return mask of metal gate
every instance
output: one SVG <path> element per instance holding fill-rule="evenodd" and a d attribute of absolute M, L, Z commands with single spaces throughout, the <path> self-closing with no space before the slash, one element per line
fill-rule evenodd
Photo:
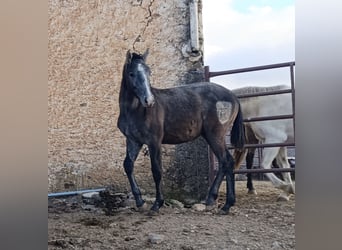
<path fill-rule="evenodd" d="M 261 93 L 240 95 L 239 94 L 238 98 L 244 98 L 257 96 L 261 96 L 281 94 L 291 93 L 292 97 L 292 114 L 284 115 L 269 116 L 259 117 L 253 117 L 245 118 L 243 122 L 253 122 L 269 120 L 286 119 L 293 119 L 293 128 L 295 133 L 295 97 L 294 74 L 294 70 L 295 62 L 286 62 L 284 63 L 274 64 L 261 66 L 251 67 L 224 71 L 210 72 L 209 66 L 205 66 L 205 80 L 209 82 L 210 78 L 218 76 L 241 73 L 256 71 L 279 68 L 289 67 L 290 73 L 291 88 L 285 90 L 265 92 Z M 259 169 L 241 169 L 233 171 L 236 174 L 252 173 L 283 172 L 294 172 L 295 170 L 291 168 L 287 169 L 260 169 L 260 161 L 259 159 Z M 267 147 L 290 146 L 295 146 L 295 141 L 290 143 L 279 143 L 257 144 L 245 144 L 245 148 L 260 148 Z M 215 158 L 213 153 L 209 148 L 209 181 L 211 184 L 216 174 L 216 169 Z M 233 148 L 232 146 L 228 146 L 229 150 Z"/>

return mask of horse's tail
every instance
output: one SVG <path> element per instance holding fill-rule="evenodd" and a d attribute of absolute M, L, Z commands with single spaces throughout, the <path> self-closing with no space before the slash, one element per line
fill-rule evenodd
<path fill-rule="evenodd" d="M 235 148 L 239 149 L 243 149 L 245 141 L 244 129 L 242 112 L 241 109 L 240 103 L 238 103 L 239 106 L 238 113 L 234 121 L 233 126 L 231 132 L 231 143 Z"/>

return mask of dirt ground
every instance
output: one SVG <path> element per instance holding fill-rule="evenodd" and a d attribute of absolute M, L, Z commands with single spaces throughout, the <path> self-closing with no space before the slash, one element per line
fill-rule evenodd
<path fill-rule="evenodd" d="M 255 185 L 258 195 L 254 196 L 247 193 L 246 181 L 236 181 L 236 205 L 230 209 L 230 215 L 219 215 L 213 212 L 198 211 L 193 208 L 182 208 L 172 205 L 162 207 L 158 215 L 151 216 L 146 213 L 136 211 L 131 208 L 123 208 L 112 216 L 106 216 L 101 208 L 88 211 L 81 207 L 73 198 L 69 198 L 58 205 L 49 205 L 48 222 L 48 249 L 173 249 L 181 249 L 185 250 L 196 249 L 208 249 L 212 250 L 221 249 L 264 249 L 295 249 L 295 200 L 293 195 L 289 202 L 275 202 L 280 191 L 272 187 L 271 183 L 266 181 L 255 181 Z M 219 205 L 223 204 L 224 192 L 219 197 Z"/>

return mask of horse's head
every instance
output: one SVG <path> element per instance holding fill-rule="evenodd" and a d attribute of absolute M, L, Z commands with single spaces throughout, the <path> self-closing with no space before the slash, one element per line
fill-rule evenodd
<path fill-rule="evenodd" d="M 126 84 L 128 84 L 129 89 L 131 89 L 144 107 L 150 107 L 154 104 L 155 100 L 153 95 L 151 91 L 150 82 L 150 68 L 146 65 L 145 61 L 149 50 L 147 49 L 145 53 L 142 55 L 136 53 L 132 53 L 129 51 L 127 51 L 126 59 L 124 73 L 124 77 L 126 80 Z"/>

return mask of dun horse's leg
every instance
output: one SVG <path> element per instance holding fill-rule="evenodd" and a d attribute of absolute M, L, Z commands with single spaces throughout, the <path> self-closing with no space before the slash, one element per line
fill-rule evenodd
<path fill-rule="evenodd" d="M 251 149 L 250 151 L 249 149 L 246 158 L 246 168 L 248 169 L 252 169 L 254 156 L 255 154 L 255 149 Z M 251 173 L 247 173 L 247 183 L 248 193 L 251 194 L 257 194 L 256 190 L 254 188 L 252 181 L 252 175 Z"/>
<path fill-rule="evenodd" d="M 134 163 L 137 157 L 142 146 L 142 145 L 128 139 L 126 141 L 126 156 L 124 162 L 124 168 L 130 184 L 132 193 L 133 193 L 136 202 L 136 206 L 139 208 L 143 206 L 145 202 L 144 201 L 141 196 L 141 193 L 139 188 L 137 184 L 133 173 L 134 169 Z"/>
<path fill-rule="evenodd" d="M 234 157 L 235 163 L 234 168 L 235 170 L 239 169 L 241 164 L 243 160 L 246 160 L 246 165 L 247 169 L 251 169 L 252 168 L 254 155 L 255 149 L 249 149 L 247 150 L 246 148 L 242 150 L 234 150 Z M 256 192 L 253 186 L 251 173 L 247 173 L 247 185 L 248 193 L 252 194 L 256 194 Z"/>
<path fill-rule="evenodd" d="M 259 141 L 256 137 L 256 136 L 253 130 L 250 126 L 246 126 L 245 124 L 245 130 L 246 142 L 253 144 L 257 144 Z M 253 165 L 253 161 L 255 153 L 256 148 L 249 148 L 248 151 L 246 158 L 246 167 L 247 169 L 251 169 Z M 257 194 L 253 186 L 252 179 L 252 175 L 253 174 L 249 173 L 247 175 L 247 183 L 248 193 L 251 194 Z"/>
<path fill-rule="evenodd" d="M 151 209 L 153 211 L 158 211 L 160 207 L 164 205 L 164 199 L 162 193 L 161 183 L 162 177 L 162 170 L 161 151 L 161 147 L 160 145 L 158 146 L 149 146 L 150 155 L 152 172 L 154 181 L 155 182 L 156 192 L 156 199 Z"/>

